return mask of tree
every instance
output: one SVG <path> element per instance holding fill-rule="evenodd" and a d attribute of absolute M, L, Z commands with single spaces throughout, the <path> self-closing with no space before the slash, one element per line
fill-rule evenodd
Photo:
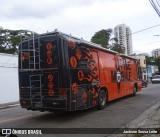
<path fill-rule="evenodd" d="M 91 42 L 98 44 L 99 44 L 103 47 L 106 48 L 110 48 L 110 49 L 115 51 L 119 53 L 124 53 L 125 51 L 125 50 L 122 45 L 118 44 L 118 39 L 116 38 L 111 38 L 111 37 L 113 30 L 109 28 L 110 29 L 103 29 L 95 33 L 93 37 L 91 38 Z"/>
<path fill-rule="evenodd" d="M 160 56 L 156 58 L 152 57 L 147 57 L 146 55 L 146 64 L 153 65 L 159 66 L 158 67 L 160 73 Z"/>
<path fill-rule="evenodd" d="M 0 53 L 6 53 L 13 54 L 17 53 L 18 46 L 20 42 L 20 36 L 21 38 L 20 33 L 21 32 L 25 32 L 23 35 L 23 37 L 30 36 L 33 34 L 28 34 L 27 31 L 23 30 L 15 30 L 3 29 L 1 26 L 0 28 Z"/>
<path fill-rule="evenodd" d="M 156 58 L 155 59 L 155 65 L 158 66 L 159 71 L 160 73 L 160 56 Z"/>
<path fill-rule="evenodd" d="M 15 30 L 3 29 L 1 26 L 0 31 L 0 52 L 4 53 L 8 53 L 13 54 L 17 52 L 17 48 L 19 43 L 20 43 L 20 39 L 19 32 L 21 30 Z"/>
<path fill-rule="evenodd" d="M 108 48 L 110 39 L 112 33 L 112 29 L 106 29 L 108 30 L 103 29 L 95 33 L 93 37 L 91 38 L 91 42 L 98 44 L 100 44 L 102 47 L 107 48 Z"/>
<path fill-rule="evenodd" d="M 110 47 L 112 47 L 110 49 L 119 53 L 120 53 L 124 54 L 125 52 L 125 47 L 122 45 L 118 44 L 118 39 L 116 38 L 112 38 L 111 40 L 112 42 L 110 43 L 112 43 Z"/>
<path fill-rule="evenodd" d="M 146 55 L 146 64 L 153 65 L 155 65 L 155 59 L 152 57 L 147 57 Z"/>

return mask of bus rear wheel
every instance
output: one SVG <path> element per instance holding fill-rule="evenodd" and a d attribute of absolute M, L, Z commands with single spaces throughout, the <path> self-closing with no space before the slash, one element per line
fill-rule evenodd
<path fill-rule="evenodd" d="M 98 100 L 98 107 L 97 105 L 98 110 L 101 110 L 105 108 L 107 100 L 106 95 L 106 94 L 105 90 L 101 90 L 99 93 Z"/>

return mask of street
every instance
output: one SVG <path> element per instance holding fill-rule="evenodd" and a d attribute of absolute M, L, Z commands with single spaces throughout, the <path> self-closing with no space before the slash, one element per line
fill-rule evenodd
<path fill-rule="evenodd" d="M 107 106 L 104 110 L 97 110 L 93 108 L 88 110 L 69 112 L 47 112 L 29 111 L 25 109 L 23 109 L 19 106 L 0 110 L 0 128 L 118 128 L 125 125 L 134 119 L 150 107 L 160 100 L 160 84 L 151 84 L 146 88 L 142 88 L 142 91 L 140 92 L 134 97 L 129 96 L 115 101 L 109 102 Z"/>

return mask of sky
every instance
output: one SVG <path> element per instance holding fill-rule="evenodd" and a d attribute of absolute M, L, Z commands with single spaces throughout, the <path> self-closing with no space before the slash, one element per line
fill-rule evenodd
<path fill-rule="evenodd" d="M 160 24 L 160 18 L 155 11 L 148 0 L 1 0 L 0 17 L 0 26 L 6 29 L 19 29 L 30 30 L 36 32 L 40 34 L 42 33 L 51 32 L 57 29 L 62 32 L 90 41 L 91 37 L 98 31 L 102 29 L 107 29 L 109 28 L 114 29 L 115 26 L 119 24 L 125 24 L 131 28 L 132 33 L 136 32 L 143 29 Z M 151 29 L 137 33 L 132 35 L 133 52 L 137 54 L 142 53 L 147 53 L 151 54 L 151 51 L 157 48 L 160 48 L 160 36 L 153 36 L 156 35 L 160 35 L 160 25 Z"/>

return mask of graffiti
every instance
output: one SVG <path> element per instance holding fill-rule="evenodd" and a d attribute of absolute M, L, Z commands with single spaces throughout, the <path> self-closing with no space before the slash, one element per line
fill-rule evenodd
<path fill-rule="evenodd" d="M 90 92 L 93 99 L 92 104 L 95 105 L 96 105 L 97 102 L 98 92 L 97 92 L 100 87 L 98 86 L 94 86 L 96 87 L 92 87 L 89 89 L 89 93 Z"/>
<path fill-rule="evenodd" d="M 54 90 L 53 89 L 49 89 L 48 94 L 50 95 L 48 96 L 53 96 L 54 94 Z"/>
<path fill-rule="evenodd" d="M 29 60 L 29 55 L 30 57 L 29 53 L 23 53 L 21 59 L 22 61 Z"/>
<path fill-rule="evenodd" d="M 91 87 L 93 88 L 89 89 L 89 92 L 93 94 L 95 93 L 95 88 Z"/>
<path fill-rule="evenodd" d="M 71 49 L 74 49 L 75 47 L 75 42 L 72 40 L 68 40 L 68 44 Z"/>
<path fill-rule="evenodd" d="M 47 59 L 46 58 L 47 64 L 49 64 L 49 65 L 53 63 L 52 58 L 52 49 L 53 47 L 51 43 L 49 43 L 51 42 L 47 43 L 46 47 L 47 51 L 46 53 Z"/>
<path fill-rule="evenodd" d="M 72 87 L 73 94 L 77 94 L 78 89 L 77 84 L 78 83 L 74 83 L 73 82 Z"/>
<path fill-rule="evenodd" d="M 90 75 L 88 75 L 88 76 L 83 79 L 85 79 L 90 82 L 92 81 L 93 77 Z"/>
<path fill-rule="evenodd" d="M 78 84 L 76 84 L 81 82 L 81 83 L 85 82 L 85 83 L 87 82 L 85 90 L 83 91 L 81 95 L 82 99 L 82 104 L 87 104 L 87 101 L 91 101 L 90 104 L 91 105 L 95 106 L 97 104 L 98 94 L 98 87 L 94 86 L 87 87 L 88 85 L 92 85 L 92 82 L 95 82 L 99 80 L 98 65 L 98 57 L 97 52 L 91 49 L 87 48 L 84 46 L 75 46 L 75 43 L 71 41 L 70 40 L 69 48 L 70 46 L 70 51 L 72 54 L 70 57 L 70 63 L 71 67 L 75 69 L 74 72 L 78 73 L 77 74 L 77 78 L 73 77 L 74 80 L 72 86 L 71 84 L 71 88 L 73 95 L 76 95 L 81 94 L 80 87 L 78 90 Z M 91 100 L 87 100 L 88 96 L 90 97 L 88 98 L 92 98 Z M 76 72 L 76 69 L 80 69 L 78 70 Z M 80 93 L 78 93 L 79 91 Z M 77 96 L 73 96 L 75 97 Z M 86 90 L 87 89 L 89 90 Z"/>
<path fill-rule="evenodd" d="M 82 52 L 79 50 L 81 49 L 77 49 L 76 52 L 76 56 L 78 60 L 81 60 L 82 56 Z"/>
<path fill-rule="evenodd" d="M 82 103 L 85 104 L 86 104 L 87 100 L 87 96 L 86 92 L 83 92 L 82 97 Z"/>
<path fill-rule="evenodd" d="M 53 91 L 54 86 L 53 79 L 54 78 L 52 74 L 49 74 L 47 78 L 48 80 L 48 89 L 49 87 L 48 94 L 49 96 L 53 96 L 54 94 L 54 89 Z"/>
<path fill-rule="evenodd" d="M 82 70 L 79 70 L 78 73 L 78 80 L 81 81 L 84 79 L 84 74 Z"/>
<path fill-rule="evenodd" d="M 52 89 L 54 86 L 53 82 L 49 82 L 48 84 L 48 88 Z"/>
<path fill-rule="evenodd" d="M 77 66 L 77 61 L 75 57 L 73 55 L 70 59 L 70 63 L 73 68 L 76 68 Z"/>
<path fill-rule="evenodd" d="M 47 50 L 51 50 L 52 49 L 52 45 L 49 41 L 49 43 L 47 43 L 46 48 Z"/>
<path fill-rule="evenodd" d="M 83 55 L 84 57 L 80 60 L 82 60 L 88 63 L 87 68 L 90 70 L 84 73 L 82 70 L 78 71 L 78 78 L 81 82 L 83 80 L 87 80 L 88 82 L 97 81 L 98 79 L 98 71 L 97 67 L 98 69 L 97 64 L 99 62 L 95 61 L 97 60 L 97 53 L 93 51 L 89 50 L 91 49 L 85 48 L 83 46 L 82 51 L 83 49 Z M 80 49 L 77 49 L 78 52 L 81 52 Z M 80 56 L 82 56 L 81 54 Z"/>
<path fill-rule="evenodd" d="M 53 81 L 53 75 L 49 74 L 48 76 L 48 80 L 51 81 Z"/>
<path fill-rule="evenodd" d="M 90 61 L 90 58 L 86 56 L 83 58 L 83 59 L 88 62 Z"/>

